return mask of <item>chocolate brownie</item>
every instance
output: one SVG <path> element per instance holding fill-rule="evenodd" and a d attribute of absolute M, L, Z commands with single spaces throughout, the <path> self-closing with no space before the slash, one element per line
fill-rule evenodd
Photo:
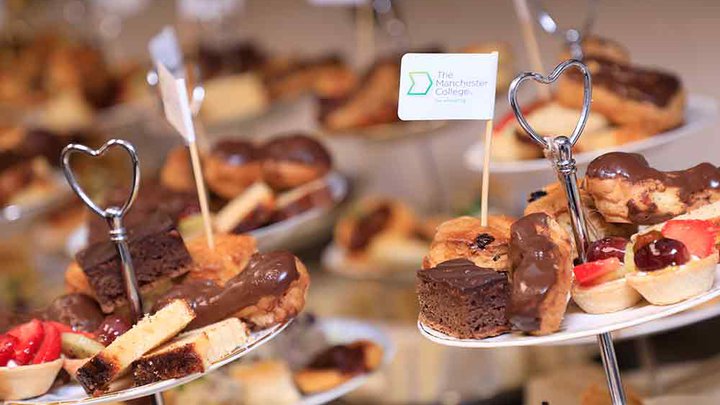
<path fill-rule="evenodd" d="M 453 259 L 439 264 L 435 267 L 417 271 L 417 292 L 420 309 L 420 319 L 425 325 L 451 336 L 463 339 L 479 339 L 498 335 L 511 330 L 505 314 L 510 289 L 506 273 L 479 267 L 466 259 Z"/>
<path fill-rule="evenodd" d="M 177 277 L 189 271 L 192 260 L 180 234 L 175 227 L 171 219 L 161 213 L 146 218 L 143 223 L 128 227 L 128 243 L 138 284 L 142 292 L 146 292 L 158 282 L 164 279 Z M 119 258 L 115 245 L 108 240 L 90 245 L 76 255 L 76 259 L 83 270 L 103 311 L 109 313 L 126 300 L 124 285 Z"/>

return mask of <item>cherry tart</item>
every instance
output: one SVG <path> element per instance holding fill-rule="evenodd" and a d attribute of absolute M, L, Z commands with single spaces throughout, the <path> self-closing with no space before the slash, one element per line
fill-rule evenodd
<path fill-rule="evenodd" d="M 642 298 L 628 283 L 625 277 L 627 270 L 625 264 L 626 248 L 629 242 L 626 238 L 612 236 L 601 239 L 590 244 L 587 257 L 589 262 L 574 267 L 574 274 L 575 278 L 571 292 L 573 299 L 578 306 L 586 312 L 596 314 L 615 312 L 635 305 Z"/>
<path fill-rule="evenodd" d="M 667 305 L 676 303 L 701 294 L 709 290 L 714 283 L 718 258 L 718 252 L 716 245 L 719 229 L 710 221 L 691 219 L 671 220 L 663 225 L 660 231 L 654 230 L 636 236 L 631 246 L 626 251 L 626 266 L 629 270 L 626 276 L 628 284 L 636 290 L 649 302 L 656 305 Z"/>

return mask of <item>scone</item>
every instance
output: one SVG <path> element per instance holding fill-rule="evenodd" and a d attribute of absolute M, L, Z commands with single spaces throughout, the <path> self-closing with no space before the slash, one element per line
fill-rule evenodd
<path fill-rule="evenodd" d="M 489 220 L 489 227 L 483 227 L 479 218 L 464 216 L 444 222 L 439 226 L 432 242 L 428 253 L 423 261 L 423 268 L 430 268 L 449 260 L 460 258 L 466 258 L 482 268 L 488 268 L 498 271 L 507 271 L 511 268 L 508 253 L 510 230 L 503 221 L 493 226 L 493 222 Z"/>

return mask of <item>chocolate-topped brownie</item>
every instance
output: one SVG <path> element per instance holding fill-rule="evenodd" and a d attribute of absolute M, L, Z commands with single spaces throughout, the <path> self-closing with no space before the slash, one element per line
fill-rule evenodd
<path fill-rule="evenodd" d="M 510 327 L 505 314 L 510 289 L 506 273 L 479 267 L 466 259 L 453 259 L 439 264 L 435 267 L 417 271 L 417 291 L 420 307 L 420 319 L 425 325 L 451 336 L 463 339 L 478 339 L 495 336 L 509 331 Z"/>
<path fill-rule="evenodd" d="M 143 223 L 128 227 L 128 238 L 130 253 L 139 287 L 143 293 L 163 279 L 174 278 L 184 274 L 189 270 L 192 260 L 180 234 L 170 218 L 161 214 L 149 216 Z M 107 313 L 111 312 L 119 305 L 125 302 L 126 298 L 119 257 L 115 246 L 110 240 L 92 244 L 77 254 L 76 259 L 86 276 L 103 311 Z"/>

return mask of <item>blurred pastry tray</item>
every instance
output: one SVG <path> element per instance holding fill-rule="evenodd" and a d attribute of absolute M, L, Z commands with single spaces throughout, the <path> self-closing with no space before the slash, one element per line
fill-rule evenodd
<path fill-rule="evenodd" d="M 369 262 L 370 263 L 355 263 L 347 260 L 345 251 L 333 242 L 326 247 L 322 254 L 321 261 L 323 270 L 331 274 L 360 281 L 378 281 L 408 284 L 415 284 L 415 271 L 421 268 L 421 263 L 411 266 L 407 263 L 403 264 L 389 264 Z"/>
<path fill-rule="evenodd" d="M 589 314 L 584 312 L 575 305 L 569 305 L 560 330 L 552 334 L 541 336 L 526 335 L 516 332 L 485 339 L 458 339 L 444 334 L 429 327 L 418 320 L 418 328 L 423 336 L 436 343 L 449 346 L 472 348 L 492 348 L 557 344 L 563 342 L 583 338 L 590 338 L 602 333 L 617 331 L 622 329 L 636 326 L 677 314 L 720 296 L 720 264 L 716 268 L 716 275 L 714 283 L 710 290 L 702 295 L 691 298 L 673 305 L 658 306 L 643 302 L 633 307 L 617 312 L 606 314 Z M 649 328 L 641 334 L 649 333 L 653 328 Z"/>
<path fill-rule="evenodd" d="M 292 320 L 251 334 L 247 343 L 239 347 L 222 359 L 210 365 L 204 373 L 197 373 L 181 378 L 171 379 L 136 387 L 129 388 L 95 397 L 89 397 L 78 383 L 63 385 L 55 388 L 42 396 L 20 401 L 6 401 L 7 404 L 98 404 L 112 402 L 125 401 L 155 394 L 190 382 L 216 370 L 225 365 L 243 357 L 262 345 L 268 342 L 285 329 Z"/>
<path fill-rule="evenodd" d="M 0 208 L 0 237 L 6 236 L 23 227 L 31 225 L 41 217 L 59 207 L 68 200 L 72 193 L 66 182 L 64 177 L 61 172 L 57 171 L 52 176 L 53 191 L 47 193 L 47 198 L 42 198 L 30 204 L 19 204 L 7 205 Z"/>
<path fill-rule="evenodd" d="M 340 204 L 344 202 L 349 192 L 348 179 L 336 172 L 332 172 L 326 177 L 333 201 L 331 206 L 314 208 L 283 221 L 272 224 L 247 232 L 257 240 L 259 251 L 269 251 L 281 249 L 290 250 L 304 247 L 306 243 L 315 241 L 323 234 L 329 231 L 332 227 Z M 69 236 L 65 249 L 69 257 L 74 257 L 76 253 L 87 245 L 88 229 L 86 225 L 82 225 Z"/>
<path fill-rule="evenodd" d="M 345 318 L 321 318 L 318 325 L 331 344 L 344 344 L 359 340 L 369 340 L 383 348 L 383 358 L 380 367 L 372 372 L 357 376 L 330 390 L 310 395 L 304 395 L 296 405 L 317 405 L 327 403 L 339 398 L 362 386 L 374 373 L 386 366 L 391 362 L 395 355 L 396 348 L 389 336 L 379 328 L 369 323 L 357 320 Z"/>
<path fill-rule="evenodd" d="M 601 149 L 582 153 L 574 154 L 577 165 L 587 164 L 596 157 L 608 152 L 616 150 L 643 153 L 648 152 L 709 127 L 718 118 L 718 107 L 715 98 L 691 93 L 688 97 L 685 118 L 685 122 L 682 126 L 666 132 L 657 134 L 643 140 L 629 143 L 610 149 Z M 546 159 L 533 159 L 529 160 L 522 160 L 502 162 L 491 162 L 490 167 L 491 174 L 508 173 L 520 173 L 540 171 L 551 171 L 552 167 Z M 474 171 L 482 172 L 483 168 L 484 154 L 483 142 L 476 142 L 466 153 L 464 157 L 465 163 L 468 168 Z"/>

